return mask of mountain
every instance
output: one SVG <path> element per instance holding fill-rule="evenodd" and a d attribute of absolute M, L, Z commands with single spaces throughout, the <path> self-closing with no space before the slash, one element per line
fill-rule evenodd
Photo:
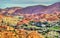
<path fill-rule="evenodd" d="M 19 10 L 23 8 L 21 7 L 9 7 L 11 8 L 0 9 L 0 14 L 4 14 L 4 15 L 8 14 L 12 14 L 13 13 L 17 10 L 19 9 Z"/>
<path fill-rule="evenodd" d="M 56 3 L 51 5 L 47 7 L 48 8 L 43 11 L 45 13 L 58 13 L 56 12 L 60 13 L 60 2 L 58 2 Z"/>
<path fill-rule="evenodd" d="M 59 12 L 60 14 L 60 2 L 58 2 L 49 6 L 38 5 L 36 6 L 30 6 L 19 10 L 19 9 L 14 12 L 14 13 L 19 14 L 33 14 L 46 13 L 50 13 L 48 14 Z"/>
<path fill-rule="evenodd" d="M 36 6 L 31 6 L 24 8 L 20 10 L 16 10 L 15 13 L 27 14 L 30 14 L 39 12 L 46 8 L 46 6 L 38 5 Z"/>
<path fill-rule="evenodd" d="M 55 13 L 60 13 L 60 2 L 57 2 L 57 3 L 47 6 L 41 5 L 31 6 L 23 8 L 19 7 L 13 7 L 2 9 L 0 9 L 0 14 L 5 14 L 3 15 L 8 14 L 13 15 L 26 14 L 43 14 L 41 13 L 45 14 L 44 13 L 50 14 Z"/>

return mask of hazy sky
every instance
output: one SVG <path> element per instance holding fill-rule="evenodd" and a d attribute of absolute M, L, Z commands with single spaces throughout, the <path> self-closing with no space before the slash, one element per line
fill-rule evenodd
<path fill-rule="evenodd" d="M 20 7 L 24 7 L 36 5 L 50 5 L 56 2 L 60 2 L 60 0 L 0 0 L 0 8 L 13 7 L 17 7 L 15 6 Z"/>

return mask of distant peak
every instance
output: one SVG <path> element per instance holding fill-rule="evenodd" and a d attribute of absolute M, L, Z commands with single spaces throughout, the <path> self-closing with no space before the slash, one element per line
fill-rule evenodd
<path fill-rule="evenodd" d="M 60 2 L 56 2 L 55 4 L 60 4 Z"/>
<path fill-rule="evenodd" d="M 58 4 L 60 4 L 60 2 L 55 2 Z"/>

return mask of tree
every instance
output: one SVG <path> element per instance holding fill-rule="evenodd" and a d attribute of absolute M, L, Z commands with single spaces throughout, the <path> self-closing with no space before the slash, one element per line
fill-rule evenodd
<path fill-rule="evenodd" d="M 43 36 L 37 32 L 35 31 L 32 32 L 27 35 L 27 38 L 44 38 L 44 36 Z"/>

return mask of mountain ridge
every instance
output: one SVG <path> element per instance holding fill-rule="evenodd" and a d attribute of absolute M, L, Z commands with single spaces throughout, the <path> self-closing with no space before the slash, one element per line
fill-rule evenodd
<path fill-rule="evenodd" d="M 19 7 L 14 7 L 2 9 L 0 9 L 0 13 L 2 13 L 2 11 L 5 13 L 2 14 L 10 14 L 14 15 L 25 14 L 42 14 L 46 13 L 50 14 L 55 13 L 60 13 L 60 2 L 58 2 L 51 5 L 47 6 L 42 5 L 30 6 L 25 8 Z M 6 12 L 4 12 L 4 11 L 5 11 Z"/>

